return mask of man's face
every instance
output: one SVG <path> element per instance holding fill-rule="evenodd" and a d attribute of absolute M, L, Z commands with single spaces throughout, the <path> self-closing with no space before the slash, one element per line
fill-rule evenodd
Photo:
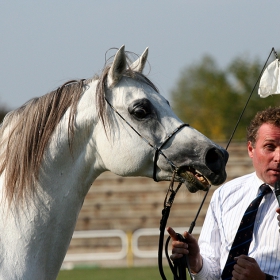
<path fill-rule="evenodd" d="M 259 128 L 254 148 L 249 140 L 248 145 L 248 154 L 252 159 L 253 165 L 256 171 L 257 176 L 266 183 L 267 183 L 273 186 L 276 181 L 280 180 L 280 128 L 271 124 L 264 124 Z"/>

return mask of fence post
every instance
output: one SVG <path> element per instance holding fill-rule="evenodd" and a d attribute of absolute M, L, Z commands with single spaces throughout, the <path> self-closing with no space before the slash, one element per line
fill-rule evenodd
<path fill-rule="evenodd" d="M 129 267 L 133 267 L 134 263 L 134 260 L 132 246 L 132 235 L 133 235 L 131 231 L 130 231 L 126 233 L 127 235 L 128 244 L 127 257 L 127 266 Z"/>

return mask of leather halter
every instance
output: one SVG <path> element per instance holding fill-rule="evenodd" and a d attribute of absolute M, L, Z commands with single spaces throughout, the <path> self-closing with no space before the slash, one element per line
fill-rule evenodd
<path fill-rule="evenodd" d="M 172 132 L 168 135 L 167 136 L 163 142 L 157 147 L 151 143 L 144 137 L 127 121 L 113 106 L 108 100 L 105 96 L 105 100 L 107 103 L 112 109 L 134 132 L 140 137 L 151 147 L 155 150 L 154 161 L 153 174 L 153 178 L 155 182 L 158 182 L 156 175 L 157 165 L 159 154 L 163 156 L 171 166 L 173 170 L 177 171 L 178 167 L 169 159 L 167 157 L 161 150 L 165 144 L 169 141 L 172 136 L 173 136 L 183 128 L 183 127 L 188 126 L 190 125 L 186 123 L 184 123 L 179 126 Z"/>
<path fill-rule="evenodd" d="M 190 125 L 185 123 L 183 124 L 182 124 L 178 127 L 170 134 L 168 135 L 161 145 L 157 148 L 155 148 L 154 165 L 153 174 L 153 178 L 155 182 L 159 182 L 158 181 L 156 177 L 157 162 L 158 160 L 159 154 L 163 155 L 168 161 L 174 169 L 175 170 L 179 169 L 177 168 L 173 162 L 168 159 L 164 154 L 161 149 L 162 149 L 165 144 L 169 141 L 171 137 L 181 130 L 183 127 L 188 126 Z"/>

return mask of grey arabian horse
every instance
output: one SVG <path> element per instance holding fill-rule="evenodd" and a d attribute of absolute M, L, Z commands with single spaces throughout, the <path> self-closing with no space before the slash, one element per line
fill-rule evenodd
<path fill-rule="evenodd" d="M 225 166 L 228 158 L 227 152 L 190 126 L 184 124 L 174 113 L 166 100 L 159 94 L 157 89 L 153 84 L 142 72 L 147 59 L 148 49 L 134 62 L 130 64 L 123 45 L 116 53 L 111 64 L 106 66 L 100 77 L 86 80 L 68 82 L 56 90 L 41 97 L 33 99 L 6 116 L 0 128 L 0 279 L 5 280 L 22 279 L 56 279 L 71 239 L 79 212 L 82 206 L 85 196 L 95 179 L 103 172 L 108 170 L 122 176 L 141 176 L 150 177 L 160 181 L 169 181 L 176 169 L 175 181 L 185 181 L 192 192 L 208 188 L 209 184 L 218 185 L 224 182 L 226 178 Z"/>

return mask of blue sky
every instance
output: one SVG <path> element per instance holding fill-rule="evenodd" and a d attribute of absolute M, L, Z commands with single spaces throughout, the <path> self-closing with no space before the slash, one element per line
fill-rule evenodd
<path fill-rule="evenodd" d="M 181 71 L 185 67 L 197 62 L 206 54 L 212 55 L 220 67 L 224 67 L 237 56 L 244 55 L 252 59 L 257 58 L 264 62 L 270 52 L 271 48 L 280 49 L 279 27 L 280 23 L 280 1 L 276 0 L 239 0 L 229 1 L 225 0 L 167 1 L 144 0 L 140 1 L 109 0 L 49 1 L 12 0 L 0 2 L 0 33 L 1 39 L 0 50 L 0 104 L 12 109 L 21 105 L 31 98 L 42 95 L 56 88 L 69 79 L 89 78 L 102 69 L 105 58 L 105 52 L 112 47 L 119 47 L 124 44 L 127 50 L 140 54 L 149 46 L 149 61 L 152 69 L 145 70 L 149 77 L 158 87 L 163 95 L 168 98 L 170 90 L 175 86 Z"/>

